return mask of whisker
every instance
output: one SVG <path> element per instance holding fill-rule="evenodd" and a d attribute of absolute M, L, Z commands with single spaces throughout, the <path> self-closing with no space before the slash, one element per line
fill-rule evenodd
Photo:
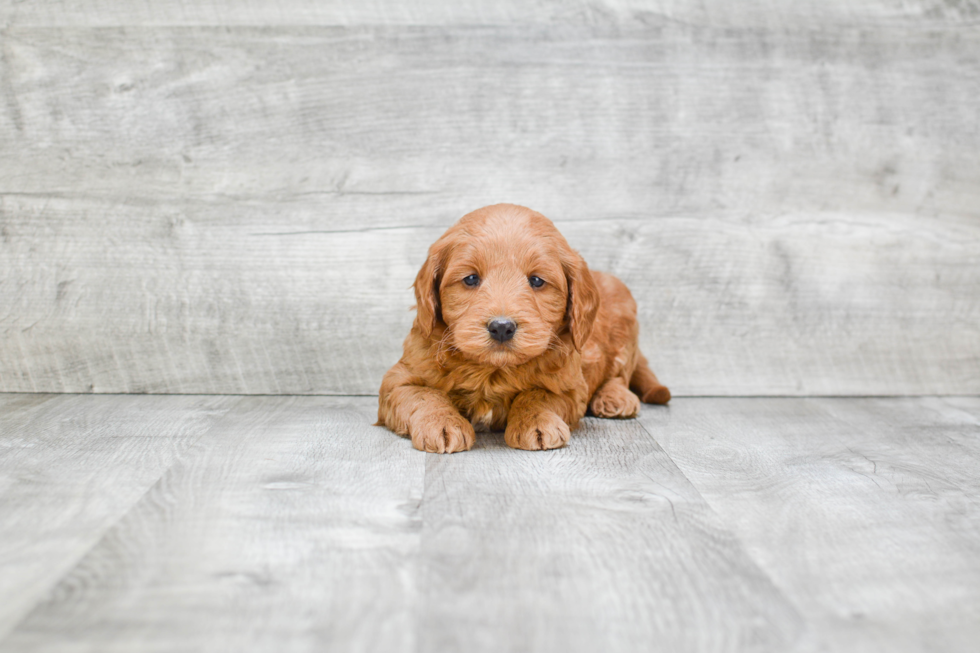
<path fill-rule="evenodd" d="M 561 355 L 566 356 L 570 353 L 570 351 L 567 345 L 558 335 L 553 333 L 549 342 L 548 349 L 559 352 Z"/>
<path fill-rule="evenodd" d="M 446 356 L 449 352 L 459 351 L 455 347 L 451 342 L 452 331 L 448 328 L 440 339 L 437 344 L 436 356 L 438 361 L 441 363 L 445 362 Z"/>

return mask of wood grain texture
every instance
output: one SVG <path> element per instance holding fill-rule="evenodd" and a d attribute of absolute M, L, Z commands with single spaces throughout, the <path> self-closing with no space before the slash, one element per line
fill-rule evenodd
<path fill-rule="evenodd" d="M 758 0 L 749 0 L 735 4 L 721 0 L 690 2 L 674 0 L 545 0 L 484 2 L 465 0 L 456 2 L 332 0 L 326 3 L 291 0 L 236 2 L 229 0 L 209 0 L 190 3 L 177 0 L 158 0 L 152 3 L 110 3 L 91 0 L 5 0 L 0 3 L 0 25 L 71 26 L 164 25 L 340 25 L 527 24 L 583 24 L 608 23 L 645 25 L 678 22 L 734 27 L 774 27 L 799 24 L 829 28 L 868 24 L 886 26 L 911 22 L 954 22 L 974 25 L 980 17 L 980 5 L 974 0 L 916 0 L 897 3 L 879 0 L 850 3 L 839 0 L 800 0 L 790 3 L 771 3 Z"/>
<path fill-rule="evenodd" d="M 799 650 L 898 651 L 974 651 L 980 632 L 980 400 L 926 398 L 922 399 L 830 399 L 680 400 L 667 411 L 647 411 L 642 420 L 675 462 L 773 580 L 801 612 L 808 625 Z"/>
<path fill-rule="evenodd" d="M 0 598 L 0 640 L 5 636 L 34 606 L 144 494 L 236 399 L 220 397 L 92 397 L 36 395 L 0 395 Z"/>
<path fill-rule="evenodd" d="M 874 6 L 827 5 L 842 29 L 822 29 L 815 2 L 773 27 L 706 26 L 669 20 L 643 25 L 616 9 L 605 20 L 497 27 L 33 28 L 18 17 L 2 33 L 0 145 L 0 176 L 0 391 L 374 393 L 385 369 L 397 359 L 409 319 L 409 285 L 429 243 L 461 213 L 498 200 L 528 204 L 553 218 L 594 267 L 623 275 L 642 306 L 643 347 L 674 394 L 904 394 L 980 392 L 980 308 L 979 147 L 980 33 L 969 21 L 969 8 L 906 3 L 900 11 L 932 20 L 877 23 Z M 187 10 L 191 22 L 220 5 L 159 4 L 91 12 L 143 25 L 145 12 Z M 21 16 L 48 10 L 27 2 L 6 7 Z M 262 17 L 271 5 L 256 3 L 237 15 Z"/>
<path fill-rule="evenodd" d="M 635 422 L 586 418 L 567 448 L 533 455 L 506 447 L 501 435 L 479 434 L 477 448 L 466 455 L 428 456 L 422 515 L 423 604 L 420 608 L 420 649 L 426 651 L 766 651 L 789 650 L 803 626 L 795 610 L 758 569 L 649 434 Z"/>
<path fill-rule="evenodd" d="M 690 651 L 785 650 L 802 628 L 799 618 L 639 423 L 587 420 L 568 449 L 538 455 L 507 449 L 499 435 L 484 435 L 475 451 L 457 456 L 424 455 L 384 428 L 367 426 L 374 399 L 254 397 L 242 399 L 101 539 L 0 644 L 2 651 L 271 650 L 455 651 L 460 650 L 625 651 L 654 646 Z M 81 397 L 78 402 L 110 404 L 117 397 Z"/>
<path fill-rule="evenodd" d="M 398 359 L 413 316 L 410 285 L 429 245 L 442 231 L 441 226 L 316 233 L 275 232 L 262 211 L 242 212 L 226 222 L 211 209 L 116 207 L 91 202 L 78 214 L 79 203 L 44 200 L 47 225 L 57 225 L 58 236 L 29 238 L 38 223 L 33 217 L 7 221 L 14 256 L 0 260 L 11 298 L 4 310 L 0 387 L 6 390 L 207 393 L 375 393 L 385 370 Z M 613 272 L 626 282 L 640 303 L 641 346 L 675 394 L 875 394 L 972 391 L 980 387 L 980 226 L 966 220 L 921 220 L 901 215 L 866 216 L 857 224 L 849 214 L 721 218 L 690 217 L 557 222 L 594 268 Z M 64 243 L 72 243 L 72 259 L 54 267 L 46 264 L 22 265 L 21 260 L 56 260 Z M 170 229 L 171 235 L 155 241 L 149 233 Z"/>
<path fill-rule="evenodd" d="M 275 397 L 236 398 L 0 395 L 0 651 L 420 651 L 776 651 L 973 651 L 980 631 L 980 399 L 973 397 L 878 399 L 678 399 L 668 407 L 647 408 L 639 421 L 585 420 L 566 449 L 531 453 L 507 449 L 500 434 L 481 434 L 474 451 L 450 456 L 417 453 L 407 440 L 370 424 L 377 403 L 373 398 Z"/>
<path fill-rule="evenodd" d="M 343 200 L 332 210 L 360 228 L 456 218 L 477 202 L 507 199 L 538 205 L 547 214 L 568 218 L 810 210 L 975 214 L 979 165 L 972 155 L 980 141 L 973 108 L 980 93 L 980 30 L 956 26 L 831 33 L 799 27 L 780 31 L 728 30 L 672 25 L 643 29 L 609 26 L 553 28 L 156 28 L 80 29 L 9 28 L 3 36 L 4 101 L 0 111 L 5 158 L 0 171 L 0 192 L 103 197 L 115 201 L 183 198 L 262 201 Z M 285 216 L 269 215 L 279 225 Z"/>
<path fill-rule="evenodd" d="M 392 651 L 411 650 L 415 631 L 412 622 L 415 588 L 411 562 L 417 554 L 424 457 L 406 441 L 370 424 L 363 405 L 351 407 L 347 401 L 322 398 L 257 397 L 243 399 L 197 443 L 193 453 L 174 465 L 13 631 L 0 647 L 3 651 L 122 651 L 163 650 L 309 651 L 342 643 L 340 650 Z"/>

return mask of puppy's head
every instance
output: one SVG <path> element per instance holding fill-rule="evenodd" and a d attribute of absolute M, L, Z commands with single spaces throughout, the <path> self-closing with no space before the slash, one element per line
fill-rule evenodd
<path fill-rule="evenodd" d="M 574 347 L 580 350 L 590 335 L 599 302 L 598 291 L 582 257 L 572 249 L 550 220 L 526 207 L 502 204 L 483 208 L 466 215 L 431 246 L 428 258 L 416 278 L 417 314 L 414 327 L 425 337 L 440 337 L 443 343 L 468 359 L 497 367 L 521 364 L 559 345 L 562 333 L 570 332 Z"/>

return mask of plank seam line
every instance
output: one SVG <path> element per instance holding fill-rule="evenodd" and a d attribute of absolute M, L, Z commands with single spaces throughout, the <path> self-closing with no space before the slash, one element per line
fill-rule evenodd
<path fill-rule="evenodd" d="M 249 236 L 256 236 L 260 237 L 273 236 L 287 237 L 291 236 L 308 235 L 333 234 L 354 233 L 361 233 L 418 229 L 443 229 L 447 227 L 440 225 L 404 225 L 400 226 L 382 226 L 347 229 L 291 231 L 289 232 L 253 232 L 246 234 Z"/>
<path fill-rule="evenodd" d="M 106 535 L 110 532 L 131 513 L 136 506 L 140 505 L 147 495 L 160 484 L 164 477 L 182 460 L 182 456 L 175 456 L 174 460 L 159 475 L 119 516 L 104 528 L 95 541 L 74 559 L 71 567 L 67 569 L 63 575 L 50 583 L 46 590 L 22 617 L 11 626 L 8 631 L 0 636 L 0 646 L 8 641 L 41 604 L 49 599 L 52 590 L 72 574 L 83 560 L 105 540 Z M 243 402 L 237 401 L 218 417 L 196 438 L 187 447 L 186 451 L 191 451 L 206 436 L 212 431 L 215 424 L 220 422 L 235 408 Z M 1 394 L 59 394 L 57 393 L 0 393 Z"/>
<path fill-rule="evenodd" d="M 717 509 L 709 501 L 677 462 L 661 444 L 646 424 L 637 419 L 637 423 L 642 431 L 646 433 L 661 450 L 700 498 L 711 513 L 718 521 L 718 526 L 726 532 L 738 546 L 745 557 L 768 582 L 773 590 L 796 615 L 798 620 L 802 627 L 797 637 L 797 642 L 809 625 L 800 607 L 788 594 L 772 575 L 751 553 L 746 544 Z"/>

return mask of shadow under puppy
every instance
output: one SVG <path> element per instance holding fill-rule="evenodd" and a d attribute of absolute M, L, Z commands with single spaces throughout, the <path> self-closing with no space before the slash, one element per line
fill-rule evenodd
<path fill-rule="evenodd" d="M 410 436 L 415 449 L 445 454 L 470 449 L 475 439 L 474 427 L 505 431 L 505 441 L 511 447 L 534 450 L 563 447 L 587 409 L 598 417 L 629 418 L 637 416 L 641 402 L 665 404 L 671 393 L 654 375 L 639 349 L 635 301 L 624 284 L 612 275 L 592 271 L 547 218 L 525 207 L 500 203 L 465 215 L 432 245 L 414 284 L 418 310 L 400 361 L 385 374 L 379 394 L 379 422 L 398 434 Z"/>

